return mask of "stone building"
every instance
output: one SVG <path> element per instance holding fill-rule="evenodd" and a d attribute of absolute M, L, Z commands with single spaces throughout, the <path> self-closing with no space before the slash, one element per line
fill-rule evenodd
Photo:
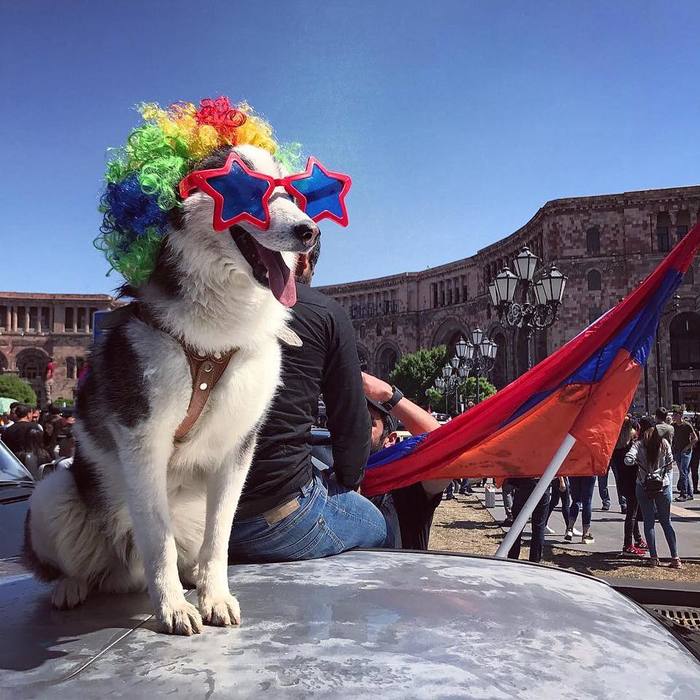
<path fill-rule="evenodd" d="M 568 278 L 558 321 L 552 327 L 535 335 L 532 350 L 536 362 L 562 345 L 616 303 L 651 272 L 671 248 L 700 217 L 700 186 L 554 200 L 545 204 L 521 229 L 469 257 L 420 272 L 408 272 L 375 279 L 320 287 L 321 291 L 336 298 L 345 308 L 354 325 L 360 357 L 370 371 L 385 378 L 403 353 L 444 344 L 452 345 L 478 325 L 500 345 L 491 380 L 500 388 L 527 370 L 527 333 L 501 325 L 486 290 L 491 280 L 526 245 L 546 263 L 554 263 Z M 664 310 L 657 341 L 635 400 L 635 410 L 683 402 L 700 411 L 700 259 L 696 261 L 683 280 L 676 299 Z"/>
<path fill-rule="evenodd" d="M 92 337 L 94 311 L 111 309 L 115 301 L 108 295 L 76 294 L 72 295 L 32 293 L 0 292 L 0 373 L 13 373 L 27 380 L 34 388 L 41 403 L 47 403 L 44 379 L 49 358 L 53 357 L 55 365 L 52 399 L 64 398 L 72 399 L 77 377 L 86 356 Z"/>

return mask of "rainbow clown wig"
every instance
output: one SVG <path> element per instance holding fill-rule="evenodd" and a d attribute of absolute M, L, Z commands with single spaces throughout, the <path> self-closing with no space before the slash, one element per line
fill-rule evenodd
<path fill-rule="evenodd" d="M 250 144 L 269 151 L 289 171 L 296 169 L 301 161 L 300 144 L 280 145 L 274 138 L 271 126 L 244 102 L 233 106 L 227 96 L 214 99 L 202 99 L 198 107 L 190 103 L 176 103 L 164 109 L 154 103 L 143 104 L 138 108 L 144 122 L 130 132 L 126 143 L 108 163 L 105 176 L 106 188 L 101 198 L 100 209 L 104 216 L 100 235 L 95 241 L 95 246 L 104 253 L 112 269 L 118 271 L 130 284 L 137 285 L 148 279 L 154 267 L 162 236 L 167 229 L 169 212 L 182 204 L 177 193 L 179 183 L 198 162 L 220 147 Z"/>

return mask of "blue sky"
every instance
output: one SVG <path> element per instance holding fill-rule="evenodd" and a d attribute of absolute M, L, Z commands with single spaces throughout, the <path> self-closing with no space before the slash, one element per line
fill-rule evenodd
<path fill-rule="evenodd" d="M 324 222 L 324 249 L 316 280 L 320 284 L 355 280 L 436 265 L 468 255 L 519 228 L 547 200 L 560 197 L 696 184 L 700 161 L 697 29 L 700 24 L 700 2 L 587 2 L 349 1 L 183 2 L 55 2 L 26 0 L 1 5 L 0 127 L 3 133 L 0 241 L 0 290 L 59 292 L 108 292 L 119 284 L 118 276 L 105 277 L 108 265 L 91 244 L 100 224 L 97 207 L 107 147 L 120 145 L 136 122 L 135 103 L 154 100 L 164 103 L 226 94 L 235 100 L 246 99 L 270 120 L 281 140 L 298 140 L 327 166 L 352 175 L 348 229 Z"/>

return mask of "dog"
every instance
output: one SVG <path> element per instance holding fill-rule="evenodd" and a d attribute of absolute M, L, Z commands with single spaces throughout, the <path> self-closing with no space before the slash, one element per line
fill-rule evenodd
<path fill-rule="evenodd" d="M 255 448 L 256 431 L 280 381 L 280 337 L 285 333 L 288 310 L 277 300 L 293 300 L 295 254 L 310 251 L 320 233 L 317 226 L 280 187 L 269 200 L 270 226 L 264 231 L 244 222 L 218 234 L 212 227 L 213 201 L 200 191 L 188 196 L 171 217 L 153 272 L 147 282 L 123 291 L 137 300 L 137 311 L 117 310 L 124 318 L 101 337 L 89 357 L 90 371 L 77 393 L 76 455 L 71 469 L 58 471 L 39 482 L 30 500 L 25 530 L 25 562 L 42 579 L 56 581 L 51 600 L 56 608 L 71 608 L 83 602 L 90 592 L 132 592 L 147 588 L 158 620 L 166 632 L 185 635 L 201 632 L 202 623 L 223 626 L 240 623 L 239 603 L 229 592 L 227 570 L 228 541 L 237 505 Z M 185 348 L 212 357 L 234 353 L 197 421 L 183 440 L 174 441 L 175 433 L 185 417 L 194 387 Z M 266 151 L 251 145 L 220 148 L 198 165 L 200 169 L 221 167 L 232 149 L 252 169 L 278 178 L 284 175 L 278 162 Z M 197 587 L 199 611 L 184 598 L 183 584 Z"/>

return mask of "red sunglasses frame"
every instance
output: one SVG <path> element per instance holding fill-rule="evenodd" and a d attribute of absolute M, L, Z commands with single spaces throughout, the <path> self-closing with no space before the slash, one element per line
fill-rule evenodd
<path fill-rule="evenodd" d="M 282 187 L 297 200 L 299 208 L 305 211 L 307 206 L 307 197 L 295 187 L 293 182 L 310 177 L 316 165 L 328 178 L 342 181 L 343 185 L 339 196 L 342 213 L 340 217 L 326 210 L 311 218 L 315 223 L 327 217 L 343 226 L 348 226 L 348 216 L 345 198 L 350 188 L 352 181 L 349 176 L 326 169 L 315 157 L 310 157 L 303 172 L 280 178 L 275 178 L 251 169 L 236 152 L 232 150 L 223 166 L 211 169 L 197 170 L 187 175 L 179 184 L 179 192 L 182 199 L 187 198 L 196 188 L 212 198 L 214 202 L 213 228 L 218 232 L 222 232 L 237 223 L 245 221 L 265 230 L 269 228 L 270 223 L 269 200 L 277 187 Z M 224 196 L 209 184 L 209 178 L 230 174 L 234 163 L 238 164 L 248 176 L 264 181 L 268 186 L 261 198 L 261 205 L 266 219 L 261 220 L 247 212 L 242 212 L 227 220 L 223 220 Z"/>

